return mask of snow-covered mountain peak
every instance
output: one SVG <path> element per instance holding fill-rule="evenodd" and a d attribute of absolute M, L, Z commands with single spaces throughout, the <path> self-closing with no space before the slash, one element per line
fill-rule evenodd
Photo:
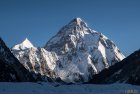
<path fill-rule="evenodd" d="M 22 43 L 16 45 L 11 49 L 16 50 L 25 50 L 25 49 L 34 47 L 32 43 L 26 38 Z"/>
<path fill-rule="evenodd" d="M 74 22 L 78 24 L 79 26 L 82 21 L 82 19 L 78 17 L 78 18 L 73 19 L 72 22 Z"/>
<path fill-rule="evenodd" d="M 87 27 L 86 21 L 85 23 L 81 18 L 77 17 L 78 18 L 75 18 L 71 21 L 70 22 L 68 25 L 68 26 L 75 27 Z"/>
<path fill-rule="evenodd" d="M 27 38 L 21 43 L 28 48 L 34 47 L 32 43 L 27 39 L 29 38 Z"/>
<path fill-rule="evenodd" d="M 98 73 L 104 69 L 120 61 L 124 58 L 124 56 L 120 51 L 115 44 L 104 35 L 89 28 L 86 23 L 80 18 L 75 18 L 66 25 L 60 29 L 58 33 L 47 42 L 43 49 L 33 47 L 35 48 L 32 49 L 33 46 L 28 39 L 26 39 L 20 44 L 15 46 L 14 49 L 18 49 L 18 51 L 13 51 L 14 54 L 18 59 L 27 69 L 35 72 L 36 73 L 40 73 L 41 75 L 45 75 L 54 78 L 59 78 L 64 81 L 67 82 L 74 82 L 72 83 L 79 82 L 83 82 L 87 81 L 92 78 L 94 74 Z M 22 50 L 26 48 L 30 48 L 27 50 Z"/>
<path fill-rule="evenodd" d="M 94 30 L 90 29 L 84 21 L 79 18 L 75 18 L 77 19 L 73 19 L 70 23 L 66 25 L 53 37 L 49 40 L 45 46 L 45 49 L 51 52 L 55 52 L 58 55 L 59 59 L 59 65 L 61 65 L 61 69 L 60 67 L 57 67 L 58 70 L 56 72 L 59 76 L 59 77 L 65 81 L 75 82 L 74 80 L 82 79 L 85 81 L 86 81 L 92 77 L 92 75 L 98 73 L 105 68 L 107 68 L 112 65 L 120 61 L 124 58 L 124 56 L 113 42 L 106 37 L 106 36 L 99 32 L 97 32 Z M 61 75 L 61 71 L 63 71 L 62 73 Z M 78 74 L 75 76 L 73 75 Z"/>

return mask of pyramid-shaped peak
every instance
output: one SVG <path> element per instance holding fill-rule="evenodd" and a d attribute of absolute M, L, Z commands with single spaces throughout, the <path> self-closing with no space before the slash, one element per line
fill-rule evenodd
<path fill-rule="evenodd" d="M 28 44 L 33 44 L 27 39 L 29 38 L 25 38 L 25 40 L 21 43 Z"/>
<path fill-rule="evenodd" d="M 79 23 L 82 22 L 82 19 L 78 17 L 76 18 L 74 18 L 71 22 Z"/>
<path fill-rule="evenodd" d="M 76 22 L 81 22 L 82 20 L 82 19 L 78 17 L 73 20 Z"/>
<path fill-rule="evenodd" d="M 22 50 L 20 49 L 24 50 L 28 48 L 30 48 L 34 47 L 32 43 L 27 39 L 29 38 L 25 38 L 25 40 L 21 43 L 16 45 L 11 49 L 16 50 Z"/>
<path fill-rule="evenodd" d="M 72 24 L 80 26 L 86 26 L 87 27 L 86 21 L 85 23 L 80 17 L 76 17 L 78 18 L 75 18 L 69 23 Z"/>
<path fill-rule="evenodd" d="M 27 48 L 29 48 L 34 47 L 32 43 L 27 39 L 29 38 L 25 38 L 25 39 L 21 44 Z"/>

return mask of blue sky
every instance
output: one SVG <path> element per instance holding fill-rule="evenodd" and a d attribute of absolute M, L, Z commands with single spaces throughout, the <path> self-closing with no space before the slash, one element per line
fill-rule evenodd
<path fill-rule="evenodd" d="M 121 50 L 125 55 L 128 55 L 134 51 L 139 49 L 140 47 L 140 0 L 0 0 L 0 35 L 9 47 L 11 47 L 16 44 L 21 42 L 22 41 L 27 37 L 35 46 L 38 46 L 43 47 L 49 39 L 57 33 L 61 27 L 65 25 L 70 22 L 73 18 L 78 17 L 82 18 L 83 20 L 87 22 L 90 28 L 102 33 L 108 37 L 110 39 L 116 43 L 116 44 Z"/>

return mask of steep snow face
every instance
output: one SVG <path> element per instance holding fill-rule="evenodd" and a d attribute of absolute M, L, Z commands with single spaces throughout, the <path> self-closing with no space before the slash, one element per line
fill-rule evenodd
<path fill-rule="evenodd" d="M 11 49 L 16 50 L 25 50 L 25 49 L 34 47 L 32 43 L 26 38 L 21 44 L 16 45 Z"/>
<path fill-rule="evenodd" d="M 56 69 L 55 74 L 63 80 L 67 82 L 71 82 L 88 81 L 91 77 L 92 79 L 92 75 L 97 73 L 104 69 L 105 68 L 107 68 L 117 62 L 121 61 L 124 57 L 124 56 L 117 47 L 114 43 L 101 33 L 95 31 L 90 29 L 84 21 L 79 18 L 75 18 L 77 19 L 73 19 L 69 24 L 65 26 L 52 38 L 51 38 L 45 46 L 45 49 L 49 51 L 54 52 L 57 54 L 58 58 L 58 65 L 56 65 Z"/>

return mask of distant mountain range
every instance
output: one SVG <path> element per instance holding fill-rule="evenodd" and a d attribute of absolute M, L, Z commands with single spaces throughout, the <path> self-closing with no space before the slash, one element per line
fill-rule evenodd
<path fill-rule="evenodd" d="M 0 38 L 0 81 L 45 81 L 71 83 L 81 83 L 86 82 L 99 84 L 110 83 L 120 82 L 121 83 L 140 84 L 140 76 L 138 73 L 140 70 L 139 62 L 140 54 L 140 50 L 131 55 L 126 58 L 125 57 L 114 43 L 101 33 L 100 33 L 89 28 L 87 24 L 83 20 L 79 18 L 75 18 L 69 23 L 60 29 L 58 33 L 48 41 L 44 47 L 34 47 L 32 43 L 26 38 L 22 43 L 16 45 L 10 50 L 6 46 L 4 42 Z"/>

